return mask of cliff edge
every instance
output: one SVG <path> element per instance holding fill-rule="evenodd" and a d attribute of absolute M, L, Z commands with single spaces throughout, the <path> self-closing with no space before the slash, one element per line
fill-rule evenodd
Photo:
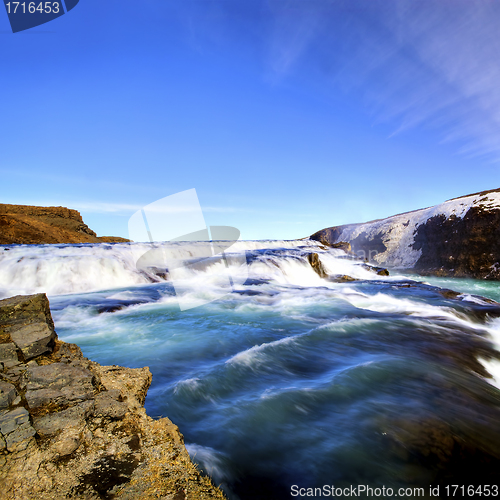
<path fill-rule="evenodd" d="M 33 244 L 78 243 L 126 242 L 130 240 L 118 237 L 98 237 L 83 221 L 81 215 L 78 211 L 62 207 L 42 207 L 19 205 L 0 204 L 0 244 Z"/>
<path fill-rule="evenodd" d="M 312 235 L 311 238 L 329 246 L 345 242 L 350 244 L 353 253 L 359 258 L 368 260 L 382 266 L 413 270 L 423 275 L 430 274 L 441 276 L 468 277 L 493 280 L 500 280 L 500 188 L 452 199 L 433 207 L 413 211 L 378 220 L 357 224 L 350 224 L 326 228 Z"/>
<path fill-rule="evenodd" d="M 48 300 L 44 293 L 30 296 L 17 296 L 0 301 L 0 487 L 3 499 L 57 499 L 74 498 L 97 499 L 159 499 L 172 500 L 203 499 L 225 499 L 224 495 L 207 477 L 202 475 L 191 461 L 178 428 L 167 417 L 155 421 L 146 414 L 143 405 L 152 377 L 149 368 L 130 369 L 118 366 L 102 366 L 85 358 L 78 346 L 60 341 L 55 333 Z"/>

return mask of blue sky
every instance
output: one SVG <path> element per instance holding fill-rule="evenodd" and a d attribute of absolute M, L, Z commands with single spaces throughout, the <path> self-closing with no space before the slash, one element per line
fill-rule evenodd
<path fill-rule="evenodd" d="M 500 186 L 500 1 L 309 0 L 143 0 L 82 0 L 71 12 L 47 24 L 12 35 L 6 14 L 0 12 L 0 203 L 59 205 L 79 209 L 85 220 L 99 235 L 127 235 L 127 221 L 133 212 L 157 199 L 195 187 L 208 224 L 236 226 L 244 239 L 301 238 L 327 226 L 374 219 L 439 203 L 450 198 Z"/>

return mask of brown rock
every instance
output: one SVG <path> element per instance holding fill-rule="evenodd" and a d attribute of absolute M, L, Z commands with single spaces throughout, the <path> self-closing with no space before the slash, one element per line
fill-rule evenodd
<path fill-rule="evenodd" d="M 80 433 L 74 429 L 70 429 L 65 432 L 63 436 L 55 443 L 54 448 L 57 454 L 61 457 L 69 455 L 73 453 L 80 447 L 81 441 Z"/>
<path fill-rule="evenodd" d="M 35 409 L 49 404 L 62 406 L 91 399 L 94 393 L 92 384 L 93 374 L 81 367 L 62 363 L 55 363 L 47 365 L 30 367 L 27 371 L 26 376 L 27 384 L 26 399 L 30 409 Z"/>
<path fill-rule="evenodd" d="M 12 342 L 8 342 L 10 343 L 0 344 L 0 361 L 4 362 L 7 361 L 18 361 L 17 350 L 16 345 Z"/>
<path fill-rule="evenodd" d="M 118 420 L 123 418 L 128 410 L 128 404 L 124 402 L 120 402 L 117 398 L 110 395 L 110 391 L 106 391 L 101 393 L 96 396 L 95 405 L 95 415 L 98 417 L 102 417 L 114 419 Z"/>
<path fill-rule="evenodd" d="M 9 383 L 0 380 L 0 410 L 4 409 L 8 409 L 18 395 L 15 386 Z"/>
<path fill-rule="evenodd" d="M 44 296 L 30 296 L 0 301 L 0 324 L 8 343 L 4 353 L 13 367 L 1 375 L 14 383 L 3 382 L 0 389 L 9 405 L 14 395 L 23 406 L 0 413 L 0 489 L 3 499 L 35 498 L 39 500 L 74 498 L 112 498 L 132 499 L 180 498 L 178 494 L 181 490 L 185 498 L 224 500 L 224 496 L 208 477 L 202 475 L 190 459 L 178 428 L 167 417 L 156 421 L 146 415 L 143 405 L 152 377 L 148 368 L 133 369 L 116 366 L 101 366 L 84 358 L 78 346 L 61 342 L 56 338 L 52 352 L 39 355 L 27 364 L 12 359 L 11 333 L 30 325 L 37 326 L 48 302 Z M 49 312 L 46 325 L 49 330 L 53 329 Z"/>
<path fill-rule="evenodd" d="M 328 275 L 317 253 L 311 253 L 307 255 L 307 257 L 308 261 L 313 269 L 320 277 L 321 278 L 326 278 Z"/>
<path fill-rule="evenodd" d="M 34 323 L 23 326 L 16 329 L 11 329 L 10 335 L 15 344 L 21 351 L 25 360 L 28 361 L 40 355 L 52 351 L 56 335 L 54 330 L 44 322 Z"/>
<path fill-rule="evenodd" d="M 330 276 L 328 279 L 328 281 L 339 283 L 349 282 L 356 281 L 356 279 L 350 276 L 346 275 L 338 275 L 334 276 Z"/>
<path fill-rule="evenodd" d="M 40 437 L 45 438 L 55 436 L 65 429 L 70 428 L 74 428 L 83 429 L 87 418 L 93 414 L 94 410 L 94 401 L 85 401 L 62 411 L 52 411 L 40 417 L 34 417 L 33 426 Z"/>
<path fill-rule="evenodd" d="M 107 243 L 125 243 L 133 241 L 125 238 L 112 236 L 101 236 L 103 237 L 98 237 L 100 242 Z"/>
<path fill-rule="evenodd" d="M 24 450 L 28 445 L 35 434 L 35 431 L 29 421 L 29 414 L 25 408 L 17 408 L 9 412 L 0 416 L 0 432 L 5 442 L 7 449 L 10 453 Z"/>
<path fill-rule="evenodd" d="M 49 302 L 45 294 L 35 294 L 37 295 L 16 296 L 0 301 L 0 334 L 5 340 L 0 343 L 11 342 L 10 336 L 10 332 L 14 329 L 30 324 L 44 322 L 53 332 L 54 326 L 50 311 Z"/>
<path fill-rule="evenodd" d="M 328 246 L 332 246 L 330 247 L 340 249 L 342 250 L 349 254 L 352 252 L 351 244 L 349 242 L 345 242 L 343 241 L 341 242 L 333 243 Z"/>
<path fill-rule="evenodd" d="M 362 267 L 365 269 L 375 273 L 380 276 L 389 276 L 389 271 L 385 268 L 370 265 L 365 263 Z"/>

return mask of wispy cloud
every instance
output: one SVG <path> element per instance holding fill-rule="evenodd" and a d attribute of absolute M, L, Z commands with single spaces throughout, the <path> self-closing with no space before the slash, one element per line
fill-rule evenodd
<path fill-rule="evenodd" d="M 270 47 L 270 68 L 277 78 L 284 78 L 300 68 L 321 74 L 330 81 L 332 91 L 343 91 L 360 97 L 370 109 L 374 120 L 390 124 L 395 135 L 416 127 L 432 127 L 439 131 L 440 141 L 457 143 L 459 152 L 471 156 L 480 156 L 493 160 L 500 160 L 500 31 L 500 3 L 483 0 L 432 1 L 406 2 L 398 0 L 348 1 L 336 0 L 330 2 L 272 1 L 273 23 Z"/>

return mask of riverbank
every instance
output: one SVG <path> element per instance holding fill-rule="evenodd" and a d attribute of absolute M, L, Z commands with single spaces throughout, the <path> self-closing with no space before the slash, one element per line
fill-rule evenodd
<path fill-rule="evenodd" d="M 119 366 L 102 366 L 84 357 L 77 345 L 60 341 L 55 332 L 47 298 L 44 293 L 30 296 L 18 296 L 0 301 L 0 485 L 3 499 L 115 498 L 124 499 L 224 499 L 224 495 L 207 477 L 201 474 L 189 457 L 180 431 L 168 418 L 152 419 L 147 415 L 143 405 L 152 377 L 149 367 L 132 369 Z"/>
<path fill-rule="evenodd" d="M 486 191 L 456 198 L 434 206 L 364 223 L 350 224 L 326 228 L 313 234 L 310 238 L 326 245 L 336 247 L 342 244 L 349 244 L 353 254 L 358 258 L 366 259 L 377 265 L 395 268 L 407 272 L 412 271 L 420 275 L 444 277 L 471 278 L 500 281 L 500 189 Z"/>

